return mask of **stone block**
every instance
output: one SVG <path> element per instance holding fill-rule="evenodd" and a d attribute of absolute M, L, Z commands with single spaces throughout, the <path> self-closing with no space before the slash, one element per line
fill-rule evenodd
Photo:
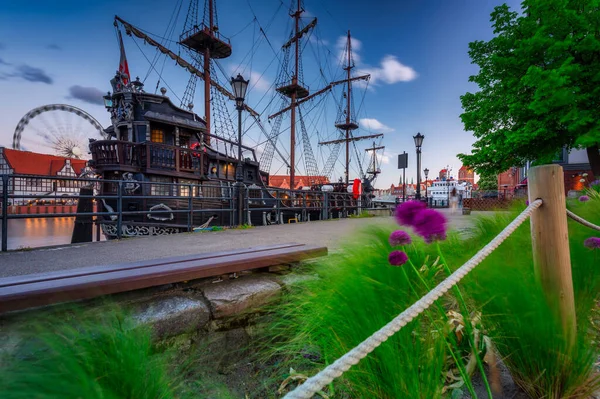
<path fill-rule="evenodd" d="M 218 283 L 204 285 L 200 288 L 210 305 L 214 319 L 217 319 L 226 317 L 237 316 L 241 313 L 265 304 L 271 298 L 279 294 L 280 290 L 280 286 L 265 275 L 258 275 L 254 276 L 249 276 L 233 280 L 229 280 Z"/>
<path fill-rule="evenodd" d="M 178 295 L 176 296 L 161 296 L 155 297 L 137 304 L 134 307 L 133 319 L 136 324 L 141 325 L 148 325 L 152 327 L 155 338 L 162 339 L 200 329 L 204 327 L 208 322 L 210 318 L 210 311 L 208 307 L 201 299 Z"/>

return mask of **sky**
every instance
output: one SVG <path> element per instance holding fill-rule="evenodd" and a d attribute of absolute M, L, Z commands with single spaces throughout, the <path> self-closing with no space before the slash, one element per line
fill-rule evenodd
<path fill-rule="evenodd" d="M 468 43 L 477 40 L 489 40 L 492 36 L 489 14 L 504 0 L 405 0 L 399 1 L 303 0 L 302 27 L 317 17 L 317 25 L 302 41 L 303 81 L 313 92 L 344 75 L 340 61 L 347 31 L 351 30 L 355 67 L 351 73 L 372 75 L 368 84 L 358 83 L 353 87 L 355 116 L 361 127 L 354 135 L 384 133 L 384 138 L 375 142 L 386 147 L 379 157 L 381 171 L 376 186 L 382 189 L 398 183 L 401 171 L 397 169 L 397 155 L 405 151 L 410 154 L 406 180 L 416 179 L 416 158 L 413 136 L 420 132 L 425 136 L 422 149 L 422 168 L 430 169 L 430 178 L 450 164 L 455 176 L 461 165 L 455 154 L 469 152 L 474 139 L 471 132 L 465 132 L 462 125 L 460 95 L 478 90 L 468 79 L 479 70 L 468 57 Z M 176 52 L 189 59 L 175 42 L 182 32 L 190 0 L 124 0 L 68 0 L 40 1 L 2 0 L 0 7 L 0 146 L 11 146 L 15 129 L 21 118 L 34 108 L 48 104 L 69 104 L 85 110 L 106 127 L 110 124 L 109 115 L 103 107 L 101 96 L 107 92 L 119 62 L 119 49 L 113 24 L 114 14 L 152 34 Z M 280 48 L 290 37 L 292 19 L 288 15 L 291 2 L 275 0 L 216 0 L 219 33 L 231 39 L 233 56 L 219 61 L 218 67 L 231 77 L 239 73 L 251 81 L 245 102 L 261 113 L 262 124 L 271 131 L 267 116 L 282 106 L 273 93 L 284 57 Z M 156 58 L 156 50 L 139 39 L 127 36 L 122 32 L 131 75 L 144 81 L 146 91 L 153 92 L 159 87 L 166 87 L 168 96 L 179 106 L 190 75 L 165 56 Z M 334 126 L 343 90 L 340 86 L 304 106 L 306 128 L 320 171 L 332 148 L 321 146 L 317 142 L 336 138 L 338 134 Z M 23 143 L 40 140 L 39 132 L 50 125 L 49 129 L 87 129 L 71 116 L 42 116 L 33 119 L 23 132 Z M 245 114 L 244 119 L 244 144 L 255 147 L 260 156 L 265 138 Z M 351 178 L 357 177 L 359 170 L 356 159 L 369 163 L 364 148 L 373 142 L 366 140 L 351 148 Z M 289 152 L 289 115 L 283 121 L 284 131 L 278 140 L 285 158 Z M 194 111 L 202 117 L 202 82 L 198 82 Z M 285 174 L 286 170 L 277 154 L 269 171 L 273 174 Z M 332 179 L 342 176 L 343 149 L 338 156 Z M 297 173 L 304 173 L 304 157 L 299 155 Z M 508 0 L 508 5 L 519 10 L 519 0 Z M 200 0 L 199 18 L 203 16 L 204 0 Z M 304 144 L 298 131 L 298 147 Z"/>

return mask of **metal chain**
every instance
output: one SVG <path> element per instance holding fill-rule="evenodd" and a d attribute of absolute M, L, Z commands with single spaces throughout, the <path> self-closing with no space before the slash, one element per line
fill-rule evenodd
<path fill-rule="evenodd" d="M 355 365 L 389 338 L 427 309 L 438 299 L 447 292 L 479 264 L 505 240 L 538 208 L 542 205 L 542 199 L 536 199 L 499 234 L 468 261 L 437 286 L 382 328 L 330 365 L 314 376 L 308 379 L 294 390 L 286 395 L 283 399 L 310 399 L 317 392 Z"/>
<path fill-rule="evenodd" d="M 567 210 L 567 216 L 581 224 L 587 227 L 591 228 L 595 230 L 600 231 L 600 226 L 598 226 L 580 217 L 569 210 Z"/>

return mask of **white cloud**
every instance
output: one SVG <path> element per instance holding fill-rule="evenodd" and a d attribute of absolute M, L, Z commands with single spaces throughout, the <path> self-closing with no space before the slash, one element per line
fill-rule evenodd
<path fill-rule="evenodd" d="M 388 133 L 393 131 L 395 130 L 391 128 L 380 122 L 376 119 L 370 118 L 363 118 L 359 120 L 360 125 L 365 128 L 374 132 L 383 133 Z"/>
<path fill-rule="evenodd" d="M 347 55 L 345 51 L 347 44 L 347 36 L 339 36 L 336 43 L 336 47 L 338 51 L 338 62 L 341 61 L 345 65 L 347 61 L 346 59 Z M 352 57 L 354 59 L 355 65 L 359 65 L 362 59 L 359 52 L 362 48 L 362 42 L 354 37 L 351 37 Z"/>
<path fill-rule="evenodd" d="M 418 75 L 414 69 L 399 62 L 395 56 L 391 55 L 386 55 L 382 60 L 379 67 L 364 67 L 360 69 L 360 73 L 366 73 L 371 75 L 370 84 L 375 85 L 381 81 L 388 84 L 392 84 L 400 82 L 406 82 L 414 80 Z"/>
<path fill-rule="evenodd" d="M 254 90 L 262 92 L 267 92 L 271 87 L 271 83 L 263 74 L 261 77 L 261 73 L 254 71 L 250 71 L 249 77 L 247 71 L 242 71 L 241 68 L 237 67 L 233 65 L 229 65 L 227 69 L 230 71 L 232 77 L 236 77 L 238 73 L 242 74 L 243 78 L 249 80 L 248 91 Z M 227 87 L 228 90 L 231 90 L 231 87 Z"/>
<path fill-rule="evenodd" d="M 381 83 L 388 84 L 392 84 L 400 82 L 407 82 L 416 79 L 418 75 L 414 69 L 401 63 L 395 55 L 385 55 L 381 60 L 379 66 L 370 66 L 362 63 L 362 58 L 360 52 L 363 47 L 363 42 L 353 37 L 351 38 L 352 50 L 352 55 L 356 66 L 358 67 L 357 74 L 371 74 L 370 87 Z M 345 64 L 347 60 L 341 60 L 344 56 L 347 43 L 347 36 L 339 36 L 336 43 L 338 60 Z M 366 82 L 360 81 L 355 83 L 362 87 L 366 86 Z"/>
<path fill-rule="evenodd" d="M 390 158 L 388 155 L 378 154 L 377 157 L 378 162 L 381 164 L 389 164 L 390 162 Z"/>
<path fill-rule="evenodd" d="M 250 75 L 249 90 L 252 89 L 263 92 L 267 92 L 269 90 L 271 86 L 271 82 L 264 77 L 260 73 L 252 71 Z"/>

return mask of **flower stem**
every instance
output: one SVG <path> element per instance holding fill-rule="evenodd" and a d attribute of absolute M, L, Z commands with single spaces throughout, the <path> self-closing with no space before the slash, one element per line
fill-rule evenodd
<path fill-rule="evenodd" d="M 474 342 L 473 337 L 473 327 L 471 323 L 470 317 L 465 300 L 458 286 L 456 284 L 453 288 L 457 297 L 465 323 L 464 323 L 467 333 L 467 338 L 471 347 L 475 354 L 476 361 L 484 383 L 489 399 L 493 399 L 491 388 L 487 379 L 483 365 L 479 355 L 479 351 Z M 452 273 L 442 253 L 440 246 L 438 241 L 437 246 L 438 254 L 447 273 L 451 275 Z"/>

